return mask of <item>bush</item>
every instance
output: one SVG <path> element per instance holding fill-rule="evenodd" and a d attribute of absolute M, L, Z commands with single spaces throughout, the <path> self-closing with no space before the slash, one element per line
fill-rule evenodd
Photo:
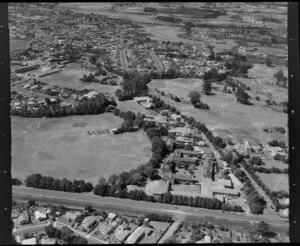
<path fill-rule="evenodd" d="M 19 179 L 15 178 L 12 178 L 12 185 L 14 185 L 18 186 L 22 185 L 22 183 Z"/>
<path fill-rule="evenodd" d="M 34 200 L 28 200 L 28 205 L 31 207 L 36 205 L 36 201 Z"/>

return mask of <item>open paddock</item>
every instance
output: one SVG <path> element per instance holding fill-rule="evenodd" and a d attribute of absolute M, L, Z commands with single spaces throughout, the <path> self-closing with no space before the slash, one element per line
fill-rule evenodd
<path fill-rule="evenodd" d="M 195 109 L 191 104 L 180 102 L 176 102 L 170 99 L 167 95 L 170 93 L 181 98 L 182 97 L 186 99 L 188 94 L 191 90 L 196 90 L 202 92 L 202 84 L 201 80 L 176 79 L 178 80 L 153 80 L 148 86 L 152 94 L 160 97 L 168 104 L 176 107 L 179 111 L 188 116 L 192 116 L 198 121 L 205 124 L 210 129 L 217 134 L 225 138 L 233 138 L 238 141 L 243 142 L 247 140 L 256 144 L 260 143 L 265 144 L 270 140 L 270 136 L 263 132 L 263 127 L 280 126 L 287 128 L 287 114 L 283 113 L 279 106 L 269 107 L 270 106 L 265 106 L 263 102 L 258 102 L 253 99 L 249 100 L 255 104 L 251 106 L 237 103 L 234 95 L 225 93 L 222 92 L 223 86 L 221 85 L 213 84 L 214 89 L 211 91 L 216 95 L 208 96 L 201 94 L 201 101 L 209 105 L 210 110 Z M 165 93 L 165 97 L 155 91 L 155 88 Z M 284 139 L 287 135 L 285 133 Z"/>
<path fill-rule="evenodd" d="M 289 192 L 289 178 L 287 174 L 276 174 L 274 173 L 270 174 L 260 173 L 258 172 L 256 173 L 265 184 L 271 191 L 276 191 L 285 190 Z"/>
<path fill-rule="evenodd" d="M 12 176 L 24 180 L 29 175 L 33 173 L 38 173 L 56 178 L 81 179 L 96 184 L 100 176 L 108 178 L 110 174 L 118 174 L 123 171 L 128 171 L 133 168 L 148 161 L 151 156 L 151 144 L 147 137 L 143 132 L 115 135 L 111 134 L 95 135 L 89 135 L 86 131 L 94 131 L 108 128 L 109 129 L 117 127 L 124 121 L 110 113 L 105 113 L 100 115 L 82 116 L 72 116 L 61 118 L 49 118 L 47 119 L 12 117 Z"/>

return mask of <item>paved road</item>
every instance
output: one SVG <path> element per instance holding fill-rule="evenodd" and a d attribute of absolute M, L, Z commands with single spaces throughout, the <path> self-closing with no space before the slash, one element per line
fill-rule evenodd
<path fill-rule="evenodd" d="M 125 51 L 126 50 L 122 49 L 120 51 L 121 64 L 122 68 L 128 69 L 128 63 L 126 57 Z"/>
<path fill-rule="evenodd" d="M 163 71 L 163 68 L 159 60 L 153 50 L 150 50 L 149 52 L 157 67 L 158 71 L 161 71 L 159 72 Z"/>
<path fill-rule="evenodd" d="M 101 197 L 90 194 L 80 194 L 48 190 L 36 189 L 20 186 L 13 186 L 13 199 L 20 199 L 24 200 L 33 199 L 39 202 L 51 203 L 56 204 L 61 204 L 67 206 L 76 206 L 82 208 L 88 204 L 92 205 L 95 209 L 105 209 L 118 212 L 129 213 L 133 212 L 137 214 L 155 213 L 159 212 L 165 214 L 170 214 L 179 218 L 191 216 L 201 218 L 209 216 L 221 219 L 225 219 L 229 220 L 247 222 L 251 221 L 258 222 L 262 220 L 275 226 L 288 227 L 288 220 L 280 217 L 275 218 L 271 217 L 251 215 L 240 214 L 236 213 L 224 213 L 218 210 L 213 210 L 183 206 L 177 206 L 168 204 L 156 203 L 152 203 L 143 201 L 139 201 L 109 197 Z"/>

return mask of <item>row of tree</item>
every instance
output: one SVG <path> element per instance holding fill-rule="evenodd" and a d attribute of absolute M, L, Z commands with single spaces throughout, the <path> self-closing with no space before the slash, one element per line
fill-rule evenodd
<path fill-rule="evenodd" d="M 239 168 L 238 168 L 234 170 L 234 174 L 243 184 L 243 191 L 245 192 L 247 199 L 250 211 L 254 214 L 263 214 L 264 209 L 266 205 L 266 202 L 262 196 L 258 194 L 251 182 L 247 176 L 244 171 Z"/>
<path fill-rule="evenodd" d="M 261 167 L 254 167 L 254 169 L 253 167 L 254 171 L 264 173 L 268 173 L 268 174 L 272 173 L 283 174 L 288 174 L 289 172 L 288 173 L 288 168 L 280 169 L 276 167 L 269 168 Z"/>
<path fill-rule="evenodd" d="M 264 191 L 268 197 L 269 197 L 273 204 L 275 209 L 275 211 L 279 211 L 279 209 L 281 209 L 285 208 L 285 206 L 280 204 L 279 201 L 276 196 L 274 196 L 272 192 L 263 182 L 260 178 L 255 172 L 255 170 L 251 165 L 247 165 L 247 163 L 245 162 L 241 162 L 241 163 L 243 166 L 248 172 L 254 180 Z"/>
<path fill-rule="evenodd" d="M 287 159 L 289 158 L 283 155 L 277 154 L 274 156 L 274 160 L 282 161 L 283 163 L 288 164 L 289 160 Z"/>
<path fill-rule="evenodd" d="M 170 204 L 179 205 L 189 206 L 203 208 L 218 210 L 232 211 L 237 212 L 243 212 L 243 209 L 239 206 L 232 206 L 228 204 L 224 204 L 219 200 L 214 198 L 200 197 L 189 197 L 178 195 L 173 195 L 169 193 L 163 194 L 157 201 L 153 196 L 149 196 L 145 194 L 143 190 L 132 190 L 128 192 L 126 189 L 116 188 L 115 186 L 111 185 L 106 181 L 105 185 L 99 184 L 95 187 L 94 192 L 95 195 L 104 196 L 108 196 L 138 200 L 152 202 L 157 202 Z"/>
<path fill-rule="evenodd" d="M 25 181 L 25 185 L 28 187 L 43 189 L 54 190 L 69 192 L 74 192 L 78 193 L 89 192 L 93 190 L 93 186 L 90 182 L 86 182 L 82 180 L 75 180 L 71 181 L 65 178 L 61 179 L 54 179 L 53 177 L 45 176 L 41 176 L 43 175 L 36 173 L 38 174 L 32 174 L 27 177 Z"/>
<path fill-rule="evenodd" d="M 62 117 L 72 115 L 100 114 L 106 112 L 108 105 L 115 105 L 114 102 L 108 100 L 104 94 L 99 94 L 92 98 L 83 98 L 82 100 L 71 106 L 63 106 L 59 103 L 49 103 L 49 100 L 45 99 L 46 105 L 42 104 L 38 104 L 37 108 L 36 110 L 30 107 L 23 108 L 20 110 L 18 110 L 14 107 L 11 108 L 11 115 L 14 115 L 24 117 L 38 117 L 36 118 L 45 117 Z"/>
<path fill-rule="evenodd" d="M 287 147 L 284 141 L 273 140 L 267 143 L 269 144 L 269 145 L 273 147 L 280 147 L 284 149 L 287 148 Z"/>

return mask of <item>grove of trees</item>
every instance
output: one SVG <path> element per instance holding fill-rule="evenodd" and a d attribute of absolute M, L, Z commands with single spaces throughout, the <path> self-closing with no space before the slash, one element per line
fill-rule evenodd
<path fill-rule="evenodd" d="M 89 192 L 93 190 L 93 186 L 90 182 L 86 182 L 82 180 L 75 180 L 71 181 L 65 178 L 61 179 L 55 179 L 51 177 L 45 176 L 41 176 L 43 175 L 36 173 L 38 174 L 32 174 L 27 177 L 25 181 L 25 185 L 28 187 L 43 189 L 62 191 L 79 193 L 88 192 Z"/>

